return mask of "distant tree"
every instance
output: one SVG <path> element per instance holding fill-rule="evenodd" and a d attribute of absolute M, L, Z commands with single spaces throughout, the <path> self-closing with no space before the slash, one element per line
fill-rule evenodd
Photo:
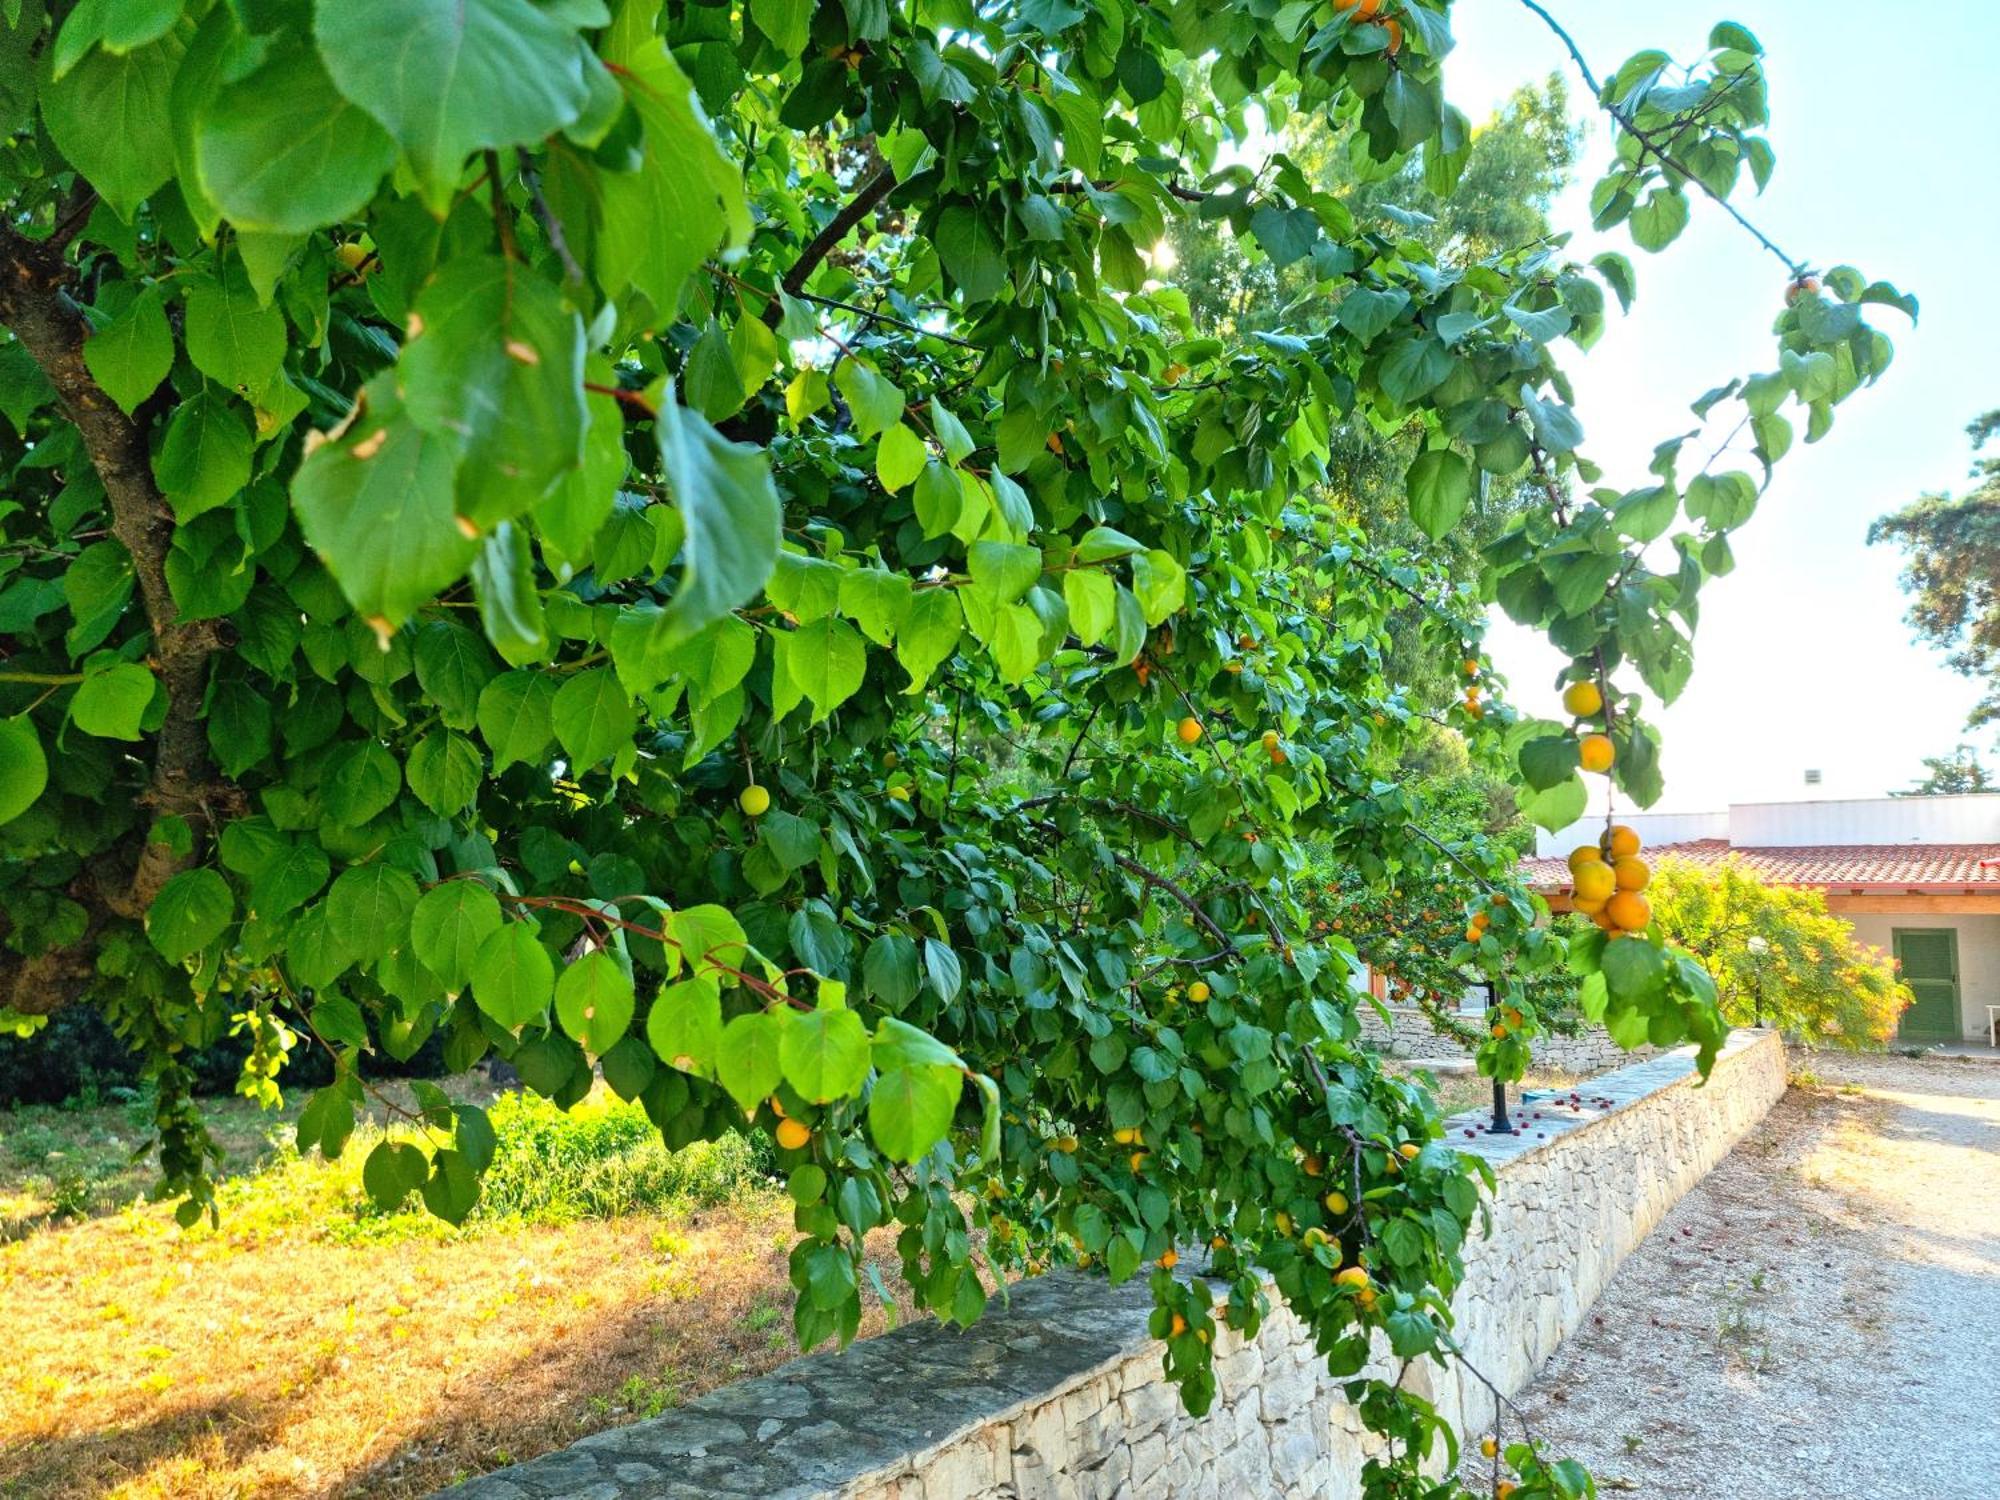
<path fill-rule="evenodd" d="M 1958 497 L 1929 493 L 1899 511 L 1878 519 L 1869 529 L 1869 543 L 1891 542 L 1908 552 L 1902 585 L 1915 597 L 1908 616 L 1920 637 L 1950 654 L 1950 663 L 1958 672 L 1987 682 L 1987 692 L 1969 719 L 1976 726 L 2000 718 L 2000 456 L 1977 458 L 1971 471 L 1976 487 Z M 1967 427 L 1976 454 L 2000 429 L 2000 409 L 1980 416 Z"/>
<path fill-rule="evenodd" d="M 1857 942 L 1849 924 L 1828 912 L 1822 891 L 1771 885 L 1736 859 L 1711 868 L 1668 859 L 1655 870 L 1649 891 L 1656 933 L 1698 958 L 1714 980 L 1724 1015 L 1732 1025 L 1773 1023 L 1809 1046 L 1828 1045 L 1857 1050 L 1887 1043 L 1912 996 L 1897 976 L 1894 960 L 1877 948 Z"/>
<path fill-rule="evenodd" d="M 2000 778 L 1985 768 L 1976 749 L 1961 743 L 1949 756 L 1925 758 L 1923 762 L 1928 773 L 1924 779 L 1909 789 L 1890 792 L 1895 797 L 2000 792 Z"/>

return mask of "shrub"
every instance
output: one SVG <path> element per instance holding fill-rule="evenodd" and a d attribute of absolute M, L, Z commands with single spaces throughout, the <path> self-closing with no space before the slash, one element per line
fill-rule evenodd
<path fill-rule="evenodd" d="M 503 1096 L 490 1110 L 497 1143 L 493 1163 L 484 1180 L 477 1216 L 489 1219 L 512 1218 L 534 1223 L 556 1223 L 725 1202 L 764 1183 L 773 1166 L 765 1137 L 749 1138 L 735 1133 L 670 1151 L 641 1107 L 606 1096 L 581 1103 L 566 1113 L 549 1100 L 525 1092 Z"/>
<path fill-rule="evenodd" d="M 1913 998 L 1897 977 L 1893 960 L 1876 948 L 1856 942 L 1850 925 L 1828 911 L 1821 891 L 1771 885 L 1734 858 L 1709 868 L 1669 859 L 1656 868 L 1649 891 L 1654 921 L 1662 937 L 1694 954 L 1714 977 L 1725 1016 L 1733 1026 L 1770 1021 L 1810 1045 L 1828 1044 L 1856 1049 L 1879 1046 L 1893 1038 L 1899 1016 Z"/>

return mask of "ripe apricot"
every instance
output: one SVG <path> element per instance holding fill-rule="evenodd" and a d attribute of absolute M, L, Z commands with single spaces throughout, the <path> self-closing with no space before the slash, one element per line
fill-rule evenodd
<path fill-rule="evenodd" d="M 1615 760 L 1615 746 L 1607 734 L 1590 734 L 1582 737 L 1579 743 L 1579 760 L 1583 770 L 1601 774 L 1609 771 Z"/>
<path fill-rule="evenodd" d="M 1171 1270 L 1178 1262 L 1178 1256 L 1175 1250 L 1170 1248 L 1160 1256 L 1157 1263 L 1162 1270 Z"/>
<path fill-rule="evenodd" d="M 1119 1144 L 1138 1144 L 1141 1139 L 1141 1132 L 1136 1128 L 1122 1128 L 1113 1131 L 1113 1142 Z"/>
<path fill-rule="evenodd" d="M 809 1143 L 812 1134 L 809 1128 L 801 1122 L 793 1119 L 783 1119 L 775 1132 L 776 1143 L 782 1148 L 789 1150 L 801 1149 Z"/>
<path fill-rule="evenodd" d="M 1322 1202 L 1328 1213 L 1337 1217 L 1346 1214 L 1349 1208 L 1349 1201 L 1343 1193 L 1336 1191 L 1327 1193 Z"/>
<path fill-rule="evenodd" d="M 1197 1004 L 1204 1003 L 1211 997 L 1212 991 L 1210 986 L 1205 981 L 1197 980 L 1188 986 L 1187 995 L 1189 1002 Z"/>
<path fill-rule="evenodd" d="M 1593 717 L 1603 709 L 1603 694 L 1596 683 L 1586 681 L 1569 684 L 1562 696 L 1563 707 L 1572 717 L 1580 719 Z"/>
<path fill-rule="evenodd" d="M 1176 1312 L 1172 1317 L 1170 1328 L 1170 1337 L 1178 1337 L 1184 1334 L 1188 1326 L 1184 1316 Z"/>
<path fill-rule="evenodd" d="M 1637 855 L 1642 847 L 1642 842 L 1637 832 L 1627 825 L 1613 825 L 1607 831 L 1602 841 L 1608 858 L 1616 859 Z"/>
<path fill-rule="evenodd" d="M 1149 1158 L 1147 1152 L 1139 1151 L 1131 1153 L 1128 1162 L 1131 1171 L 1135 1176 L 1142 1172 Z"/>
<path fill-rule="evenodd" d="M 1337 1273 L 1334 1279 L 1336 1284 L 1362 1290 L 1369 1289 L 1370 1277 L 1365 1268 L 1358 1266 L 1351 1266 Z"/>
<path fill-rule="evenodd" d="M 1193 745 L 1202 738 L 1203 728 L 1199 720 L 1190 715 L 1179 720 L 1176 731 L 1179 739 L 1184 745 Z"/>
<path fill-rule="evenodd" d="M 1572 850 L 1567 861 L 1573 875 L 1579 872 L 1582 867 L 1588 864 L 1602 862 L 1602 852 L 1596 845 L 1581 845 Z"/>
<path fill-rule="evenodd" d="M 1650 879 L 1650 867 L 1643 859 L 1629 855 L 1618 858 L 1612 866 L 1614 872 L 1617 888 L 1622 891 L 1640 891 L 1645 889 Z"/>
<path fill-rule="evenodd" d="M 1399 1154 L 1406 1160 L 1413 1160 L 1421 1153 L 1421 1146 L 1414 1142 L 1405 1142 L 1398 1147 Z"/>
<path fill-rule="evenodd" d="M 1600 861 L 1585 864 L 1575 872 L 1573 879 L 1575 898 L 1580 901 L 1600 902 L 1608 900 L 1616 890 L 1618 884 L 1614 868 Z"/>
<path fill-rule="evenodd" d="M 1634 891 L 1621 891 L 1607 903 L 1604 915 L 1619 929 L 1630 932 L 1642 931 L 1650 925 L 1651 916 L 1650 905 L 1646 898 Z"/>
<path fill-rule="evenodd" d="M 1498 1450 L 1496 1441 L 1493 1437 L 1489 1436 L 1482 1439 L 1480 1445 L 1480 1451 L 1482 1456 L 1490 1459 L 1496 1456 Z"/>

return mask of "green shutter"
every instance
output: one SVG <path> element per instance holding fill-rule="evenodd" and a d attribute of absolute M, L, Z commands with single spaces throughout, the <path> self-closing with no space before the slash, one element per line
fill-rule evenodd
<path fill-rule="evenodd" d="M 1957 1040 L 1961 1033 L 1956 935 L 1952 929 L 1894 929 L 1892 936 L 1895 955 L 1901 964 L 1901 976 L 1915 997 L 1915 1002 L 1904 1014 L 1899 1025 L 1899 1038 L 1915 1041 Z"/>

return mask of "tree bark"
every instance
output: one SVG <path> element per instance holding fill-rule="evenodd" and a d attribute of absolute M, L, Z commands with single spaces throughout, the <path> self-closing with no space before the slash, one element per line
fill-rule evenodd
<path fill-rule="evenodd" d="M 63 236 L 41 244 L 0 228 L 0 320 L 22 344 L 53 385 L 64 413 L 75 426 L 109 500 L 112 532 L 130 553 L 153 644 L 149 663 L 167 692 L 168 713 L 156 737 L 145 801 L 156 818 L 179 817 L 189 823 L 198 849 L 211 829 L 214 804 L 228 789 L 214 777 L 201 715 L 209 661 L 221 642 L 213 621 L 182 622 L 166 579 L 165 562 L 174 536 L 174 516 L 153 478 L 146 434 L 97 384 L 83 358 L 86 323 L 68 294 L 71 272 Z M 76 997 L 93 977 L 96 932 L 103 922 L 93 919 L 90 934 L 76 946 L 8 962 L 0 977 L 0 1005 L 29 1014 L 46 1014 Z M 115 916 L 139 918 L 164 884 L 189 862 L 167 841 L 149 836 L 123 879 L 86 881 L 90 889 L 71 893 Z"/>

